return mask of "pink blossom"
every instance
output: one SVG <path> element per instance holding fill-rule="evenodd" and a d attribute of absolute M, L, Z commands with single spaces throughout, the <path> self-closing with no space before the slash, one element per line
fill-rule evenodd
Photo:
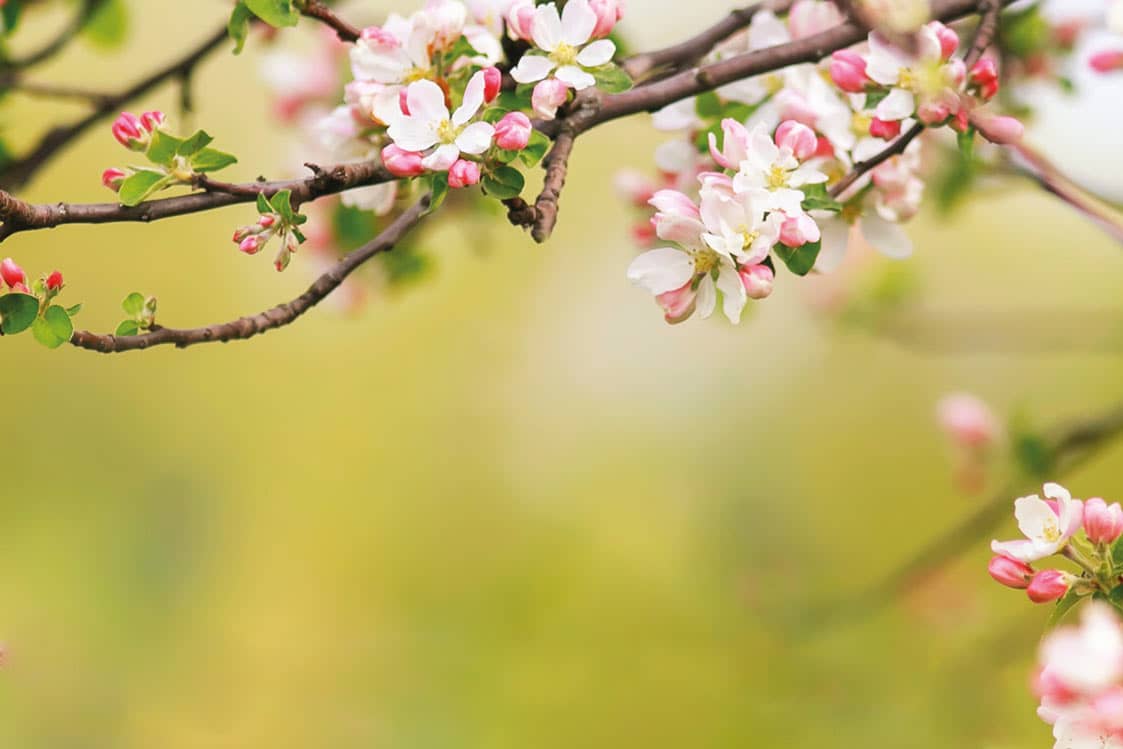
<path fill-rule="evenodd" d="M 834 27 L 843 21 L 843 17 L 833 3 L 816 0 L 797 0 L 791 7 L 788 17 L 788 26 L 793 39 L 800 39 L 820 33 Z"/>
<path fill-rule="evenodd" d="M 424 173 L 423 158 L 421 153 L 405 150 L 393 143 L 383 148 L 381 152 L 383 163 L 394 176 L 406 178 L 414 177 Z"/>
<path fill-rule="evenodd" d="M 26 275 L 22 268 L 18 265 L 10 258 L 5 258 L 0 264 L 0 277 L 8 286 L 13 288 L 18 284 L 26 282 Z"/>
<path fill-rule="evenodd" d="M 117 168 L 110 168 L 103 171 L 101 179 L 104 186 L 116 192 L 119 190 L 122 183 L 127 177 L 128 173 L 121 169 Z"/>
<path fill-rule="evenodd" d="M 1123 69 L 1123 50 L 1105 50 L 1093 54 L 1089 59 L 1089 64 L 1092 69 L 1100 73 L 1106 73 L 1121 69 Z"/>
<path fill-rule="evenodd" d="M 863 93 L 870 80 L 866 71 L 866 61 L 862 56 L 850 50 L 839 50 L 832 54 L 829 69 L 832 81 L 843 91 L 851 93 Z"/>
<path fill-rule="evenodd" d="M 265 243 L 259 235 L 253 235 L 244 238 L 239 244 L 239 248 L 244 254 L 253 255 L 257 253 L 264 247 Z"/>
<path fill-rule="evenodd" d="M 896 120 L 890 121 L 881 120 L 875 117 L 871 120 L 869 132 L 872 137 L 879 138 L 885 140 L 891 140 L 897 137 L 901 131 L 901 122 Z"/>
<path fill-rule="evenodd" d="M 568 97 L 568 86 L 562 81 L 555 78 L 548 78 L 537 83 L 532 94 L 532 107 L 535 114 L 544 119 L 552 119 L 556 117 L 557 109 L 565 103 Z"/>
<path fill-rule="evenodd" d="M 750 133 L 743 124 L 731 118 L 725 118 L 721 124 L 723 135 L 722 145 L 719 151 L 715 134 L 709 133 L 709 147 L 712 158 L 722 167 L 728 169 L 739 169 L 742 162 L 747 159 L 750 140 Z"/>
<path fill-rule="evenodd" d="M 46 278 L 45 285 L 48 291 L 57 292 L 61 290 L 64 284 L 64 280 L 62 274 L 57 269 Z"/>
<path fill-rule="evenodd" d="M 592 38 L 602 38 L 609 35 L 617 23 L 624 16 L 624 0 L 589 0 L 589 6 L 596 16 L 597 21 L 592 33 Z"/>
<path fill-rule="evenodd" d="M 1014 589 L 1027 589 L 1034 572 L 1031 566 L 1023 562 L 1001 555 L 994 555 L 988 565 L 988 572 L 992 578 L 1001 584 Z"/>
<path fill-rule="evenodd" d="M 994 58 L 984 57 L 977 62 L 971 69 L 968 75 L 968 79 L 972 86 L 977 88 L 981 97 L 988 100 L 994 97 L 999 89 L 999 81 L 997 67 Z"/>
<path fill-rule="evenodd" d="M 1068 573 L 1058 570 L 1042 570 L 1035 574 L 1026 588 L 1028 598 L 1035 603 L 1045 603 L 1059 599 L 1066 594 L 1073 581 L 1073 577 Z"/>
<path fill-rule="evenodd" d="M 143 112 L 140 117 L 140 121 L 145 130 L 150 133 L 160 128 L 166 122 L 166 117 L 163 112 L 156 110 Z"/>
<path fill-rule="evenodd" d="M 951 58 L 958 48 L 960 41 L 956 32 L 939 21 L 933 21 L 928 25 L 935 34 L 939 42 L 941 52 L 943 59 L 947 60 Z"/>
<path fill-rule="evenodd" d="M 535 14 L 535 0 L 515 0 L 508 11 L 507 16 L 507 24 L 510 34 L 518 39 L 531 40 L 533 32 L 533 25 Z"/>
<path fill-rule="evenodd" d="M 818 139 L 814 132 L 807 126 L 793 120 L 787 120 L 780 124 L 775 134 L 775 144 L 782 148 L 789 148 L 795 157 L 802 162 L 814 155 L 818 147 Z"/>
<path fill-rule="evenodd" d="M 502 83 L 502 73 L 497 67 L 489 67 L 483 70 L 484 76 L 484 101 L 488 103 L 492 102 L 498 95 L 501 89 Z"/>
<path fill-rule="evenodd" d="M 821 234 L 816 222 L 806 213 L 800 213 L 785 218 L 780 230 L 780 242 L 789 247 L 799 247 L 810 242 L 816 242 L 820 240 Z"/>
<path fill-rule="evenodd" d="M 1111 544 L 1123 534 L 1123 507 L 1118 503 L 1107 504 L 1102 498 L 1091 498 L 1084 503 L 1083 527 L 1089 540 L 1098 544 Z"/>
<path fill-rule="evenodd" d="M 477 184 L 480 181 L 481 175 L 479 164 L 475 162 L 463 159 L 460 159 L 451 166 L 448 173 L 448 182 L 450 187 L 456 189 L 462 188 Z"/>
<path fill-rule="evenodd" d="M 137 116 L 127 112 L 122 112 L 113 123 L 111 130 L 114 137 L 117 141 L 130 150 L 141 151 L 147 147 L 149 137 L 141 121 Z"/>
<path fill-rule="evenodd" d="M 695 310 L 696 294 L 692 287 L 692 279 L 679 288 L 656 295 L 656 301 L 664 310 L 666 323 L 674 324 L 686 320 Z"/>
<path fill-rule="evenodd" d="M 985 446 L 994 442 L 998 435 L 1000 428 L 993 412 L 985 402 L 975 396 L 965 393 L 955 393 L 942 398 L 937 407 L 937 414 L 940 425 L 956 443 L 975 448 Z"/>
<path fill-rule="evenodd" d="M 988 116 L 976 113 L 971 116 L 971 123 L 976 127 L 980 134 L 990 142 L 1002 145 L 1006 145 L 1019 142 L 1024 134 L 1024 126 L 1016 118 L 1009 116 Z"/>
<path fill-rule="evenodd" d="M 770 266 L 763 264 L 758 264 L 739 269 L 739 275 L 748 297 L 755 300 L 761 300 L 770 296 L 773 291 L 775 273 Z"/>
<path fill-rule="evenodd" d="M 495 141 L 497 146 L 502 149 L 509 150 L 522 150 L 528 145 L 534 128 L 528 116 L 521 112 L 509 112 L 496 124 Z"/>

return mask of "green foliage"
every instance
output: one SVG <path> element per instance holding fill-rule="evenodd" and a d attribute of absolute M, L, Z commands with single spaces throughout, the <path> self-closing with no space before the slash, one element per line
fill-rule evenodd
<path fill-rule="evenodd" d="M 776 244 L 773 251 L 781 259 L 791 272 L 799 276 L 805 276 L 811 271 L 821 250 L 821 240 L 813 243 L 807 243 L 797 248 L 789 247 L 781 243 Z"/>
<path fill-rule="evenodd" d="M 1049 22 L 1042 16 L 1037 4 L 1020 11 L 1008 11 L 1001 16 L 998 38 L 1000 46 L 1008 52 L 1017 57 L 1027 57 L 1050 46 L 1052 33 Z"/>
<path fill-rule="evenodd" d="M 183 145 L 184 141 L 158 128 L 152 134 L 148 149 L 146 151 L 146 157 L 153 163 L 167 167 L 173 167 L 179 148 Z"/>
<path fill-rule="evenodd" d="M 202 173 L 217 171 L 237 163 L 237 158 L 231 154 L 207 147 L 209 148 L 202 148 L 191 156 L 188 161 L 194 171 Z"/>
<path fill-rule="evenodd" d="M 504 200 L 520 196 L 525 183 L 525 177 L 515 168 L 508 166 L 501 166 L 484 175 L 481 181 L 485 192 L 490 195 L 500 200 Z"/>
<path fill-rule="evenodd" d="M 57 348 L 69 341 L 74 331 L 74 327 L 68 312 L 59 305 L 51 305 L 45 311 L 43 315 L 35 319 L 32 332 L 37 341 L 48 348 L 53 349 Z"/>
<path fill-rule="evenodd" d="M 291 0 L 240 0 L 241 4 L 259 18 L 274 27 L 285 27 L 294 26 L 299 22 L 300 14 Z"/>
<path fill-rule="evenodd" d="M 121 306 L 128 318 L 120 323 L 116 329 L 115 335 L 122 336 L 132 336 L 149 330 L 154 325 L 157 305 L 157 301 L 155 297 L 146 298 L 138 292 L 132 292 L 124 299 Z"/>
<path fill-rule="evenodd" d="M 529 167 L 537 165 L 549 150 L 551 142 L 548 137 L 535 129 L 531 134 L 527 147 L 519 153 L 519 158 L 523 163 Z"/>
<path fill-rule="evenodd" d="M 120 47 L 128 37 L 129 15 L 127 6 L 124 0 L 102 0 L 93 10 L 82 30 L 83 37 L 95 47 L 110 50 Z"/>
<path fill-rule="evenodd" d="M 885 88 L 882 88 L 867 92 L 864 109 L 868 110 L 872 110 L 889 95 L 891 89 Z"/>
<path fill-rule="evenodd" d="M 617 93 L 629 90 L 633 85 L 632 79 L 622 67 L 610 62 L 604 65 L 587 69 L 596 81 L 597 88 L 608 93 Z"/>
<path fill-rule="evenodd" d="M 1011 452 L 1016 465 L 1021 472 L 1028 477 L 1045 481 L 1051 475 L 1055 462 L 1055 455 L 1047 439 L 1031 425 L 1023 414 L 1015 414 L 1009 428 L 1011 439 Z"/>
<path fill-rule="evenodd" d="M 1045 625 L 1047 630 L 1051 629 L 1061 622 L 1065 615 L 1085 596 L 1070 589 L 1066 595 L 1059 599 L 1050 614 Z"/>
<path fill-rule="evenodd" d="M 805 185 L 802 190 L 805 196 L 802 205 L 805 210 L 827 210 L 835 212 L 840 212 L 843 207 L 841 203 L 829 195 L 825 184 Z"/>
<path fill-rule="evenodd" d="M 32 326 L 38 314 L 39 306 L 39 300 L 35 297 L 27 294 L 17 293 L 11 293 L 0 296 L 0 333 L 7 335 L 17 334 Z"/>
<path fill-rule="evenodd" d="M 119 199 L 122 204 L 128 206 L 136 206 L 152 194 L 168 186 L 173 181 L 173 177 L 164 173 L 150 170 L 140 170 L 127 177 L 122 183 L 119 192 Z"/>
<path fill-rule="evenodd" d="M 247 38 L 253 14 L 242 2 L 238 2 L 234 7 L 227 25 L 227 33 L 235 43 L 234 54 L 240 54 L 244 48 L 245 42 Z"/>
<path fill-rule="evenodd" d="M 430 202 L 428 212 L 434 211 L 444 202 L 450 190 L 448 182 L 448 176 L 446 172 L 435 173 L 427 179 L 429 190 L 431 194 Z"/>
<path fill-rule="evenodd" d="M 21 0 L 9 0 L 0 10 L 0 33 L 6 34 L 10 34 L 17 28 L 22 10 Z"/>
<path fill-rule="evenodd" d="M 178 156 L 191 157 L 198 153 L 214 140 L 205 130 L 198 130 L 188 138 L 182 141 L 176 152 Z"/>
<path fill-rule="evenodd" d="M 378 233 L 378 222 L 374 213 L 338 203 L 332 216 L 332 224 L 333 232 L 336 242 L 342 251 L 347 252 L 354 250 L 368 241 Z"/>

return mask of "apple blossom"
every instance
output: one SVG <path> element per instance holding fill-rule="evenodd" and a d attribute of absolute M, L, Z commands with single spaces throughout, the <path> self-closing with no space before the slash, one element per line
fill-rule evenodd
<path fill-rule="evenodd" d="M 1073 575 L 1057 570 L 1043 570 L 1034 575 L 1026 589 L 1027 596 L 1035 603 L 1045 603 L 1062 598 L 1068 591 L 1074 580 Z"/>
<path fill-rule="evenodd" d="M 1028 587 L 1035 571 L 1026 563 L 1001 555 L 995 555 L 988 565 L 988 572 L 992 578 L 1001 584 L 1014 589 L 1024 589 Z"/>
<path fill-rule="evenodd" d="M 528 145 L 533 131 L 531 120 L 523 112 L 508 112 L 495 126 L 495 142 L 498 147 L 507 150 L 522 150 Z"/>
<path fill-rule="evenodd" d="M 744 288 L 749 299 L 758 300 L 764 299 L 771 295 L 773 289 L 775 274 L 770 266 L 762 264 L 742 268 L 739 273 Z"/>
<path fill-rule="evenodd" d="M 1030 563 L 1058 553 L 1066 546 L 1071 536 L 1080 529 L 1082 521 L 1082 503 L 1076 499 L 1063 487 L 1055 483 L 1049 483 L 1044 486 L 1044 495 L 1055 502 L 1056 509 L 1037 495 L 1022 497 L 1015 501 L 1015 513 L 1019 527 L 1027 539 L 1003 542 L 993 541 L 991 545 L 992 551 L 1020 561 Z"/>
<path fill-rule="evenodd" d="M 775 134 L 775 142 L 778 147 L 789 149 L 796 159 L 803 161 L 808 159 L 814 155 L 818 148 L 818 140 L 813 131 L 805 124 L 792 120 L 787 120 L 778 127 Z"/>
<path fill-rule="evenodd" d="M 941 399 L 937 407 L 937 413 L 940 424 L 950 437 L 958 444 L 973 448 L 984 447 L 991 444 L 997 439 L 1000 429 L 997 419 L 988 405 L 977 397 L 967 393 L 954 393 Z"/>
<path fill-rule="evenodd" d="M 809 164 L 802 164 L 792 151 L 790 146 L 778 146 L 763 127 L 759 125 L 749 134 L 747 154 L 734 178 L 734 186 L 737 191 L 755 192 L 762 199 L 766 209 L 785 211 L 790 217 L 802 212 L 803 192 L 798 189 L 802 186 L 826 182 L 828 177 Z"/>
<path fill-rule="evenodd" d="M 48 291 L 56 293 L 62 289 L 64 285 L 64 280 L 61 272 L 55 270 L 45 279 L 45 286 Z"/>
<path fill-rule="evenodd" d="M 150 131 L 145 128 L 140 118 L 133 114 L 126 112 L 122 112 L 113 123 L 111 130 L 114 137 L 120 144 L 133 151 L 141 151 L 146 149 L 150 138 Z"/>
<path fill-rule="evenodd" d="M 1084 504 L 1084 512 L 1083 525 L 1085 533 L 1089 540 L 1097 544 L 1109 544 L 1117 540 L 1123 532 L 1123 507 L 1118 503 L 1107 504 L 1102 498 L 1090 498 Z"/>
<path fill-rule="evenodd" d="M 460 159 L 451 166 L 448 172 L 448 181 L 451 188 L 457 189 L 474 185 L 479 183 L 481 176 L 480 168 L 478 164 L 469 160 Z"/>
<path fill-rule="evenodd" d="M 481 121 L 472 122 L 484 103 L 484 74 L 480 71 L 472 77 L 465 90 L 463 104 L 450 115 L 443 90 L 432 81 L 424 80 L 411 83 L 407 90 L 407 97 L 410 114 L 397 116 L 388 128 L 388 136 L 405 151 L 427 152 L 421 163 L 430 171 L 447 171 L 459 158 L 461 153 L 480 155 L 490 147 L 495 128 L 489 123 Z"/>
<path fill-rule="evenodd" d="M 1106 73 L 1118 70 L 1123 69 L 1123 50 L 1106 50 L 1097 52 L 1090 56 L 1088 61 L 1091 68 L 1097 72 L 1102 73 Z"/>
<path fill-rule="evenodd" d="M 381 152 L 383 164 L 395 176 L 406 178 L 418 176 L 424 173 L 423 159 L 420 153 L 405 150 L 394 144 L 389 144 Z"/>
<path fill-rule="evenodd" d="M 514 38 L 528 41 L 532 40 L 534 23 L 536 15 L 536 9 L 534 0 L 514 0 L 507 11 L 506 18 L 508 31 Z"/>
<path fill-rule="evenodd" d="M 568 86 L 563 81 L 552 78 L 538 82 L 532 92 L 532 107 L 535 114 L 544 119 L 555 119 L 558 108 L 568 100 Z"/>
<path fill-rule="evenodd" d="M 625 10 L 625 0 L 589 0 L 590 7 L 596 16 L 597 22 L 592 33 L 592 38 L 602 38 L 608 36 L 616 25 L 623 17 Z"/>
<path fill-rule="evenodd" d="M 0 278 L 11 288 L 16 286 L 17 284 L 26 283 L 26 275 L 22 268 L 11 258 L 5 258 L 0 264 Z"/>
<path fill-rule="evenodd" d="M 545 55 L 535 54 L 533 50 L 523 55 L 510 75 L 519 83 L 532 83 L 543 80 L 552 73 L 555 78 L 578 91 L 594 86 L 597 80 L 587 70 L 609 63 L 615 54 L 615 44 L 606 38 L 590 42 L 599 19 L 586 0 L 569 0 L 560 16 L 554 2 L 536 7 L 532 29 L 532 37 L 536 47 L 549 54 Z"/>
<path fill-rule="evenodd" d="M 752 266 L 761 263 L 782 235 L 783 216 L 775 211 L 766 215 L 763 205 L 750 193 L 725 192 L 711 186 L 702 188 L 699 214 L 705 230 L 701 237 L 707 246 L 720 253 L 734 258 L 743 265 Z"/>
<path fill-rule="evenodd" d="M 841 90 L 851 93 L 862 93 L 871 82 L 866 71 L 867 66 L 864 58 L 857 53 L 850 50 L 839 50 L 832 54 L 829 68 L 829 72 L 832 80 Z"/>
<path fill-rule="evenodd" d="M 817 34 L 839 25 L 844 19 L 843 15 L 833 3 L 822 0 L 797 0 L 791 6 L 788 16 L 788 26 L 793 39 L 800 39 Z"/>
<path fill-rule="evenodd" d="M 101 179 L 104 186 L 116 192 L 119 190 L 122 183 L 129 173 L 119 168 L 110 168 L 103 171 Z"/>

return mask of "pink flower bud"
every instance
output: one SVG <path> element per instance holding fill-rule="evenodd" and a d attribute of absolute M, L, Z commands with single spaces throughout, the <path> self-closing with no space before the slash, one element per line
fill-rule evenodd
<path fill-rule="evenodd" d="M 128 175 L 124 170 L 117 168 L 109 168 L 102 172 L 102 184 L 115 192 L 119 191 L 121 185 Z"/>
<path fill-rule="evenodd" d="M 836 26 L 843 21 L 843 16 L 833 4 L 816 0 L 797 0 L 791 7 L 788 18 L 788 24 L 793 39 L 800 39 L 820 33 Z"/>
<path fill-rule="evenodd" d="M 609 35 L 624 13 L 623 0 L 589 0 L 589 6 L 597 18 L 597 22 L 590 38 L 602 38 Z"/>
<path fill-rule="evenodd" d="M 810 242 L 817 242 L 821 237 L 820 231 L 814 220 L 807 213 L 801 213 L 796 216 L 786 218 L 781 225 L 780 240 L 783 244 L 789 247 L 799 247 Z"/>
<path fill-rule="evenodd" d="M 490 103 L 499 95 L 502 84 L 502 73 L 497 67 L 489 67 L 484 70 L 484 96 L 485 102 Z"/>
<path fill-rule="evenodd" d="M 787 120 L 780 124 L 775 135 L 775 141 L 778 147 L 790 149 L 797 159 L 801 161 L 811 157 L 818 148 L 818 139 L 814 132 L 807 126 L 793 120 Z"/>
<path fill-rule="evenodd" d="M 523 112 L 509 112 L 495 125 L 495 142 L 498 147 L 505 150 L 521 150 L 527 146 L 531 137 L 533 128 L 531 121 Z"/>
<path fill-rule="evenodd" d="M 759 300 L 765 299 L 772 294 L 774 283 L 774 271 L 767 265 L 759 264 L 740 269 L 739 274 L 742 284 L 747 294 L 750 299 Z"/>
<path fill-rule="evenodd" d="M 1107 73 L 1123 68 L 1123 50 L 1111 50 L 1094 53 L 1089 59 L 1089 64 L 1092 69 L 1100 73 Z"/>
<path fill-rule="evenodd" d="M 871 122 L 869 132 L 872 137 L 879 138 L 885 140 L 891 140 L 897 137 L 901 131 L 901 121 L 888 121 L 879 119 L 875 117 Z"/>
<path fill-rule="evenodd" d="M 479 165 L 475 162 L 462 159 L 458 159 L 450 168 L 448 172 L 448 182 L 450 187 L 456 189 L 462 188 L 477 184 L 480 180 L 481 175 Z"/>
<path fill-rule="evenodd" d="M 45 284 L 48 291 L 57 292 L 61 290 L 64 284 L 62 273 L 56 270 L 47 277 Z"/>
<path fill-rule="evenodd" d="M 257 253 L 263 248 L 265 244 L 258 235 L 251 235 L 242 240 L 239 244 L 239 250 L 248 255 L 253 255 Z"/>
<path fill-rule="evenodd" d="M 111 129 L 113 135 L 117 141 L 127 148 L 137 151 L 143 150 L 147 147 L 148 137 L 147 133 L 143 131 L 143 124 L 139 118 L 129 112 L 122 112 L 114 122 Z"/>
<path fill-rule="evenodd" d="M 271 228 L 276 223 L 277 217 L 273 214 L 262 214 L 257 222 L 260 227 L 266 229 Z"/>
<path fill-rule="evenodd" d="M 995 555 L 988 564 L 988 572 L 994 580 L 1005 586 L 1016 589 L 1024 589 L 1028 587 L 1034 574 L 1033 568 L 1024 563 L 1003 555 Z"/>
<path fill-rule="evenodd" d="M 819 137 L 816 150 L 814 156 L 821 157 L 831 158 L 835 156 L 835 147 L 829 139 L 825 137 Z"/>
<path fill-rule="evenodd" d="M 990 117 L 974 116 L 971 120 L 972 124 L 976 127 L 982 136 L 990 142 L 1003 145 L 1015 143 L 1021 140 L 1024 133 L 1024 127 L 1016 118 L 1008 116 L 1000 116 Z"/>
<path fill-rule="evenodd" d="M 408 87 L 403 87 L 399 93 L 399 108 L 402 114 L 410 117 L 410 110 L 408 104 Z"/>
<path fill-rule="evenodd" d="M 20 266 L 19 266 L 10 258 L 5 258 L 0 264 L 0 278 L 10 287 L 15 288 L 16 284 L 26 283 L 26 275 Z"/>
<path fill-rule="evenodd" d="M 917 107 L 917 117 L 923 124 L 931 126 L 941 124 L 947 120 L 952 114 L 951 108 L 945 103 L 939 101 L 923 102 Z"/>
<path fill-rule="evenodd" d="M 533 24 L 535 13 L 535 0 L 515 0 L 507 12 L 507 27 L 510 34 L 517 39 L 532 40 Z"/>
<path fill-rule="evenodd" d="M 937 406 L 937 418 L 941 426 L 954 442 L 972 448 L 984 447 L 994 442 L 998 436 L 999 429 L 998 421 L 990 407 L 982 400 L 968 393 L 954 393 L 941 399 Z"/>
<path fill-rule="evenodd" d="M 1027 596 L 1035 603 L 1044 603 L 1060 599 L 1067 593 L 1072 581 L 1071 576 L 1067 573 L 1057 570 L 1043 570 L 1034 575 L 1026 589 Z"/>
<path fill-rule="evenodd" d="M 407 151 L 394 144 L 390 144 L 382 150 L 382 160 L 388 171 L 395 176 L 405 178 L 418 176 L 425 171 L 422 161 L 423 157 L 420 153 Z"/>
<path fill-rule="evenodd" d="M 960 40 L 956 32 L 942 23 L 934 20 L 930 25 L 939 41 L 943 59 L 950 59 L 958 48 Z"/>
<path fill-rule="evenodd" d="M 568 88 L 564 82 L 554 78 L 548 78 L 536 84 L 532 96 L 532 105 L 534 113 L 544 119 L 550 120 L 556 117 L 557 109 L 565 103 L 568 97 Z"/>
<path fill-rule="evenodd" d="M 998 71 L 994 59 L 987 57 L 981 59 L 971 68 L 968 79 L 973 86 L 977 87 L 981 96 L 985 99 L 989 99 L 996 95 L 999 89 Z"/>
<path fill-rule="evenodd" d="M 695 308 L 696 292 L 692 289 L 693 278 L 680 288 L 660 294 L 656 298 L 657 303 L 664 309 L 666 323 L 674 324 L 684 321 L 693 314 Z"/>
<path fill-rule="evenodd" d="M 142 113 L 140 117 L 140 121 L 144 129 L 150 133 L 160 128 L 165 123 L 166 117 L 163 112 L 157 110 L 153 110 Z"/>
<path fill-rule="evenodd" d="M 1084 509 L 1083 526 L 1088 539 L 1094 543 L 1112 543 L 1123 534 L 1123 509 L 1118 502 L 1108 505 L 1102 498 L 1091 498 L 1084 503 Z"/>
<path fill-rule="evenodd" d="M 866 62 L 862 56 L 850 50 L 839 50 L 832 54 L 829 70 L 832 81 L 843 91 L 851 93 L 862 93 L 870 81 L 866 73 Z"/>

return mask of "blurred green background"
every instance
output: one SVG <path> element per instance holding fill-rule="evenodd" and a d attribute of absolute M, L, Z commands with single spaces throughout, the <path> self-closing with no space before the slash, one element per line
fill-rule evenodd
<path fill-rule="evenodd" d="M 0 634 L 10 652 L 0 676 L 0 746 L 25 749 L 138 748 L 774 746 L 1045 747 L 1053 743 L 1027 687 L 1044 611 L 986 577 L 987 541 L 889 606 L 843 623 L 821 618 L 822 606 L 861 590 L 984 501 L 959 495 L 933 414 L 936 399 L 953 388 L 978 392 L 1005 414 L 1022 408 L 1041 424 L 1093 411 L 1120 397 L 1123 254 L 1110 240 L 1022 182 L 1003 183 L 951 219 L 928 214 L 912 225 L 923 326 L 894 340 L 836 327 L 816 311 L 845 282 L 863 288 L 890 263 L 875 258 L 829 289 L 780 277 L 776 295 L 739 329 L 715 320 L 669 328 L 649 298 L 626 283 L 631 215 L 612 196 L 611 175 L 622 165 L 648 169 L 658 136 L 642 118 L 597 130 L 578 144 L 557 236 L 543 248 L 503 223 L 431 227 L 422 249 L 436 260 L 427 282 L 373 300 L 354 318 L 319 308 L 294 327 L 243 343 L 105 357 L 68 348 L 50 353 L 26 336 L 3 341 L 3 540 L 0 544 Z M 85 302 L 81 325 L 111 331 L 123 296 L 134 289 L 159 296 L 163 323 L 187 327 L 239 316 L 296 295 L 309 280 L 300 255 L 285 275 L 229 245 L 230 229 L 254 218 L 246 208 L 146 225 L 71 227 L 13 237 L 2 247 L 34 275 L 59 267 L 67 277 L 66 303 Z M 196 122 L 242 158 L 229 177 L 249 180 L 289 158 L 257 79 L 260 44 L 239 58 L 217 54 L 198 70 Z M 224 16 L 226 3 L 134 0 L 130 40 L 120 56 L 78 47 L 38 74 L 113 89 L 201 38 Z M 30 201 L 104 201 L 99 171 L 122 160 L 105 124 L 68 151 L 22 193 Z M 720 2 L 681 5 L 632 1 L 639 43 L 668 41 L 717 13 Z M 50 120 L 81 108 L 13 98 L 2 123 L 18 146 L 30 143 Z M 1120 447 L 1063 481 L 1077 495 L 1123 498 Z M 135 104 L 175 110 L 171 88 Z"/>

